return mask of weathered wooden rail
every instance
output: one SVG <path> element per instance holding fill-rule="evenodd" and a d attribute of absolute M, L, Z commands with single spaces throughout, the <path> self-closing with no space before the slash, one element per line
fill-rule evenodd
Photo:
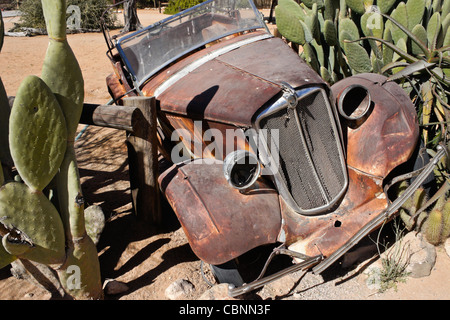
<path fill-rule="evenodd" d="M 131 97 L 123 99 L 124 106 L 116 105 L 108 105 L 84 104 L 82 113 L 80 123 L 85 124 L 113 128 L 126 131 L 126 141 L 128 152 L 128 157 L 130 184 L 133 208 L 137 217 L 143 221 L 156 225 L 160 224 L 162 219 L 161 214 L 158 181 L 158 153 L 157 132 L 156 101 L 154 97 Z"/>

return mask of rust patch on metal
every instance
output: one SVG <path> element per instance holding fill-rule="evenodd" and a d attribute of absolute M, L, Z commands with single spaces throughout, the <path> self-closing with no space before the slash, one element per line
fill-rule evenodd
<path fill-rule="evenodd" d="M 184 115 L 196 119 L 203 119 L 222 122 L 245 127 L 251 126 L 251 120 L 257 110 L 280 92 L 280 86 L 272 84 L 215 60 L 207 62 L 176 82 L 158 97 L 162 111 Z"/>
<path fill-rule="evenodd" d="M 280 197 L 282 217 L 285 222 L 283 226 L 287 244 L 291 245 L 290 249 L 309 255 L 323 254 L 325 257 L 331 254 L 343 245 L 366 224 L 376 217 L 376 215 L 386 208 L 388 204 L 383 192 L 381 179 L 369 176 L 349 168 L 349 188 L 341 204 L 334 212 L 320 216 L 303 216 L 296 213 L 287 206 Z"/>
<path fill-rule="evenodd" d="M 408 160 L 414 151 L 419 134 L 416 111 L 411 101 L 397 84 L 386 82 L 386 77 L 374 74 L 361 74 L 344 79 L 332 86 L 333 95 L 338 99 L 342 91 L 350 85 L 357 84 L 365 86 L 370 92 L 373 103 L 373 111 L 366 121 L 359 127 L 355 129 L 347 128 L 347 151 L 348 165 L 369 174 L 380 177 L 384 177 L 396 167 Z"/>
<path fill-rule="evenodd" d="M 258 77 L 274 83 L 280 83 L 285 82 L 294 88 L 299 87 L 318 86 L 327 86 L 319 75 L 306 64 L 306 62 L 279 38 L 271 38 L 265 40 L 252 43 L 218 57 L 217 59 L 230 65 Z M 263 62 L 259 59 L 254 58 L 260 56 L 264 58 Z"/>
<path fill-rule="evenodd" d="M 281 225 L 281 217 L 277 192 L 261 181 L 257 182 L 255 188 L 247 194 L 243 194 L 229 186 L 222 172 L 222 164 L 207 165 L 202 164 L 200 160 L 196 160 L 186 165 L 176 165 L 162 174 L 159 179 L 160 185 L 177 216 L 188 238 L 191 248 L 200 259 L 211 264 L 221 264 L 233 259 L 258 246 L 276 242 Z"/>

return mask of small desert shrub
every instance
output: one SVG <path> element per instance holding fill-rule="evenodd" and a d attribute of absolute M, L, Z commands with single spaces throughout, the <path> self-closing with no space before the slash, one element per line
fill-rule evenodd
<path fill-rule="evenodd" d="M 67 0 L 67 6 L 74 5 L 78 6 L 80 8 L 81 16 L 81 29 L 88 30 L 100 30 L 100 18 L 111 2 L 106 0 Z M 17 28 L 29 28 L 44 29 L 46 28 L 42 8 L 41 0 L 27 0 L 22 2 L 20 9 L 22 15 Z M 108 12 L 105 16 L 105 20 L 108 27 L 114 27 L 117 20 L 114 14 Z M 69 19 L 70 13 L 66 15 Z"/>
<path fill-rule="evenodd" d="M 397 290 L 397 283 L 406 282 L 406 280 L 409 275 L 407 268 L 409 264 L 410 250 L 409 245 L 402 242 L 405 230 L 403 229 L 399 219 L 394 219 L 391 224 L 392 226 L 395 239 L 393 246 L 389 248 L 389 243 L 383 241 L 378 238 L 375 242 L 378 248 L 378 253 L 381 258 L 381 268 L 372 270 L 368 280 L 369 284 L 378 284 L 378 292 L 384 292 L 391 289 Z M 377 235 L 380 237 L 382 227 Z M 384 251 L 383 256 L 380 252 Z"/>
<path fill-rule="evenodd" d="M 167 7 L 165 8 L 164 13 L 167 14 L 175 14 L 183 10 L 187 9 L 203 2 L 203 0 L 170 0 Z"/>

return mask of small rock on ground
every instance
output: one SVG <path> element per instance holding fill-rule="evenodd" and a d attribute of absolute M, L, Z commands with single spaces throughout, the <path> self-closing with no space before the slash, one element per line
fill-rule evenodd
<path fill-rule="evenodd" d="M 194 290 L 194 285 L 189 281 L 184 279 L 180 279 L 170 284 L 165 291 L 165 293 L 166 297 L 171 300 L 175 300 L 186 299 Z"/>
<path fill-rule="evenodd" d="M 235 300 L 228 295 L 228 284 L 226 283 L 221 283 L 223 284 L 218 284 L 205 291 L 198 299 L 199 300 Z"/>
<path fill-rule="evenodd" d="M 104 293 L 108 295 L 115 295 L 123 293 L 129 290 L 128 286 L 124 283 L 113 279 L 106 279 L 104 285 Z"/>

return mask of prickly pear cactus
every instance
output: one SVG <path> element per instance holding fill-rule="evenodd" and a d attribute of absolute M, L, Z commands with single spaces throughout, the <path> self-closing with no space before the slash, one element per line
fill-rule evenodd
<path fill-rule="evenodd" d="M 28 76 L 21 84 L 18 90 L 11 113 L 9 123 L 10 127 L 9 136 L 9 143 L 13 160 L 20 175 L 27 185 L 34 190 L 42 191 L 54 177 L 58 170 L 62 162 L 66 150 L 67 142 L 67 133 L 64 116 L 54 94 L 42 80 L 35 76 Z"/>
<path fill-rule="evenodd" d="M 34 191 L 22 183 L 10 182 L 0 188 L 0 200 L 1 224 L 8 230 L 7 234 L 3 235 L 2 242 L 5 249 L 9 253 L 20 258 L 27 259 L 46 264 L 63 264 L 65 257 L 65 244 L 64 229 L 58 211 L 43 193 Z"/>
<path fill-rule="evenodd" d="M 80 67 L 67 41 L 65 16 L 66 0 L 53 1 L 42 0 L 44 15 L 49 36 L 49 44 L 44 61 L 42 73 L 42 78 L 54 93 L 63 111 L 67 127 L 67 149 L 56 179 L 58 194 L 59 205 L 65 229 L 68 251 L 67 261 L 63 267 L 58 270 L 62 285 L 69 294 L 80 299 L 97 299 L 102 296 L 100 270 L 97 253 L 95 245 L 86 233 L 84 214 L 84 203 L 75 152 L 73 145 L 77 127 L 82 111 L 84 96 L 84 85 Z M 73 278 L 66 276 L 70 268 L 77 268 L 81 277 L 79 286 L 75 286 L 66 280 Z"/>
<path fill-rule="evenodd" d="M 432 49 L 437 50 L 450 43 L 450 35 L 447 31 L 450 26 L 450 6 L 446 0 L 442 5 L 440 1 L 418 0 L 399 1 L 393 0 L 338 0 L 303 1 L 299 4 L 293 0 L 280 0 L 275 10 L 278 31 L 287 40 L 303 47 L 311 46 L 313 50 L 300 50 L 300 55 L 306 59 L 315 70 L 323 70 L 319 73 L 325 75 L 331 80 L 331 84 L 343 78 L 354 74 L 368 72 L 387 73 L 391 72 L 396 73 L 404 69 L 406 63 L 412 63 L 424 56 L 424 51 L 431 50 L 425 54 L 427 58 L 435 57 L 440 54 L 445 56 L 449 54 L 448 50 L 432 53 Z M 418 41 L 428 48 L 418 45 Z M 317 59 L 319 66 L 313 65 Z M 381 14 L 389 14 L 389 18 Z M 424 40 L 424 30 L 426 35 Z M 397 66 L 402 63 L 401 67 Z"/>
<path fill-rule="evenodd" d="M 77 299 L 99 299 L 103 297 L 98 256 L 95 244 L 86 231 L 83 199 L 74 147 L 74 139 L 83 104 L 84 94 L 84 86 L 80 67 L 66 39 L 65 0 L 42 0 L 43 9 L 49 36 L 49 44 L 43 66 L 41 78 L 34 76 L 27 76 L 19 87 L 10 115 L 2 103 L 6 94 L 0 89 L 0 111 L 8 121 L 9 132 L 0 131 L 0 142 L 7 141 L 8 150 L 1 146 L 0 160 L 7 159 L 9 148 L 15 166 L 20 176 L 16 183 L 6 179 L 0 174 L 0 268 L 18 258 L 56 267 L 62 285 L 67 293 Z M 55 188 L 51 200 L 45 194 Z M 99 231 L 88 229 L 98 239 Z"/>

